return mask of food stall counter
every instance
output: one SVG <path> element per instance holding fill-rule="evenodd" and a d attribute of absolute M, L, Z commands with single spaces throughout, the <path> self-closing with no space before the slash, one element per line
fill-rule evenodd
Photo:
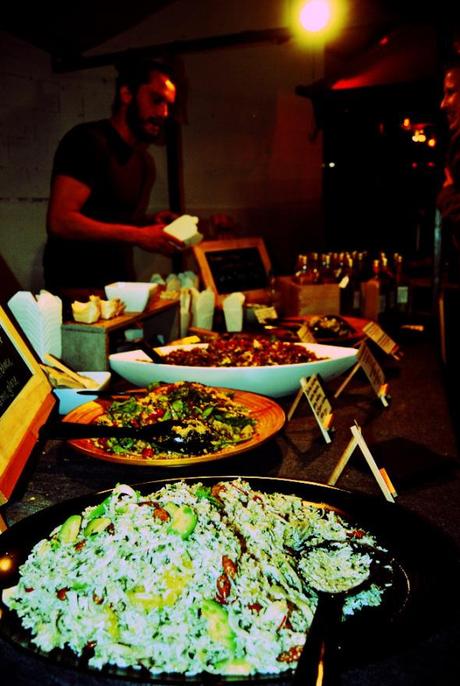
<path fill-rule="evenodd" d="M 74 497 L 112 488 L 118 483 L 134 483 L 180 477 L 240 475 L 261 478 L 269 477 L 325 484 L 350 440 L 350 427 L 358 423 L 371 450 L 387 469 L 398 493 L 396 505 L 385 506 L 399 508 L 422 521 L 429 531 L 434 527 L 434 540 L 439 542 L 440 565 L 447 564 L 458 569 L 460 544 L 460 503 L 458 496 L 460 485 L 457 438 L 451 422 L 443 381 L 443 372 L 435 341 L 425 335 L 404 341 L 404 357 L 401 363 L 387 357 L 382 363 L 389 383 L 391 398 L 388 408 L 381 405 L 363 375 L 357 374 L 340 396 L 334 402 L 334 430 L 332 443 L 325 442 L 305 401 L 299 405 L 291 419 L 275 438 L 250 451 L 231 458 L 178 469 L 133 467 L 96 460 L 74 451 L 62 441 L 49 441 L 35 452 L 13 496 L 4 508 L 4 517 L 10 526 L 47 507 Z M 460 635 L 459 592 L 457 588 L 439 588 L 440 612 L 424 621 L 421 615 L 420 624 L 433 622 L 422 631 L 413 625 L 399 647 L 373 659 L 353 662 L 344 669 L 340 683 L 344 686 L 406 686 L 441 683 L 452 686 L 458 682 L 454 675 Z M 1 637 L 0 644 L 0 664 L 4 673 L 10 674 L 13 684 L 39 683 L 45 685 L 94 686 L 104 683 L 119 686 L 127 684 L 125 679 L 72 669 L 64 663 L 39 657 Z M 376 501 L 383 501 L 382 493 L 362 458 L 355 454 L 337 484 L 339 489 Z M 335 379 L 325 387 L 331 399 L 341 380 Z M 294 399 L 290 396 L 277 401 L 287 413 Z M 428 559 L 439 551 L 428 547 L 423 553 Z M 284 674 L 276 683 L 288 684 L 291 680 Z M 141 679 L 136 683 L 150 683 Z"/>

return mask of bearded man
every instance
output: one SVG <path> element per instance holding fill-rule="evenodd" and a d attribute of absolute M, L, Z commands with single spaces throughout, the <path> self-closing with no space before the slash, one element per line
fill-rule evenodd
<path fill-rule="evenodd" d="M 183 244 L 162 232 L 166 224 L 174 218 L 167 210 L 149 218 L 146 213 L 155 176 L 154 161 L 147 148 L 161 139 L 163 127 L 176 98 L 176 87 L 166 65 L 151 60 L 140 62 L 128 62 L 119 69 L 111 118 L 79 124 L 69 131 L 59 143 L 54 160 L 47 217 L 48 238 L 44 255 L 45 287 L 58 295 L 63 289 L 82 288 L 99 289 L 112 281 L 134 281 L 133 246 L 137 246 L 147 251 L 170 255 Z"/>

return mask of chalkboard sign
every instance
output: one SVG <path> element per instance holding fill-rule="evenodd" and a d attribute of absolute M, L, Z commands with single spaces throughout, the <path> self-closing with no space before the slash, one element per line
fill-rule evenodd
<path fill-rule="evenodd" d="M 6 503 L 23 471 L 27 460 L 37 440 L 38 432 L 47 419 L 56 401 L 49 382 L 39 363 L 34 356 L 3 309 L 0 306 L 0 505 Z M 0 532 L 3 527 L 1 515 L 0 516 Z"/>
<path fill-rule="evenodd" d="M 248 291 L 258 289 L 263 289 L 267 287 L 267 274 L 258 249 L 254 248 L 242 248 L 225 251 L 217 251 L 208 253 L 207 258 L 218 292 L 222 294 L 227 294 L 236 291 Z"/>
<path fill-rule="evenodd" d="M 25 363 L 23 358 L 13 344 L 3 327 L 0 324 L 0 417 L 4 413 L 32 376 L 32 372 Z"/>
<path fill-rule="evenodd" d="M 205 241 L 192 247 L 198 264 L 202 281 L 205 287 L 214 290 L 217 296 L 217 301 L 220 305 L 224 297 L 233 292 L 244 292 L 247 302 L 263 302 L 267 295 L 268 277 L 271 267 L 270 260 L 262 239 L 257 237 L 229 240 Z"/>

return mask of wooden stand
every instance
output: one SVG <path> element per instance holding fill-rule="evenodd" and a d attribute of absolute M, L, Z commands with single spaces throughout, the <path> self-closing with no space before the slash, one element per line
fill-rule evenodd
<path fill-rule="evenodd" d="M 331 428 L 333 420 L 332 408 L 321 385 L 317 375 L 313 375 L 307 378 L 301 376 L 300 383 L 300 388 L 288 412 L 287 419 L 290 421 L 303 395 L 307 398 L 308 403 L 319 426 L 326 443 L 330 443 L 332 439 L 329 432 Z"/>
<path fill-rule="evenodd" d="M 398 361 L 400 361 L 403 354 L 397 343 L 390 338 L 376 322 L 370 321 L 363 328 L 363 332 L 372 340 L 387 354 L 393 357 Z"/>
<path fill-rule="evenodd" d="M 223 301 L 230 293 L 235 291 L 244 293 L 246 303 L 267 303 L 267 292 L 271 263 L 264 241 L 259 237 L 247 237 L 242 239 L 215 240 L 204 241 L 192 247 L 193 252 L 200 274 L 201 281 L 205 288 L 211 289 L 216 294 L 216 307 L 222 307 Z"/>
<path fill-rule="evenodd" d="M 179 301 L 157 299 L 151 305 L 149 309 L 141 313 L 127 313 L 109 320 L 100 320 L 93 324 L 87 324 L 75 322 L 67 322 L 62 325 L 62 360 L 71 367 L 78 370 L 104 371 L 109 369 L 108 355 L 116 350 L 116 342 L 125 342 L 124 331 L 138 326 L 143 328 L 143 337 L 147 342 L 157 335 L 163 336 L 166 344 L 171 340 L 179 337 Z"/>
<path fill-rule="evenodd" d="M 370 351 L 365 342 L 363 342 L 359 349 L 357 357 L 358 361 L 349 373 L 343 382 L 334 394 L 334 398 L 338 398 L 341 393 L 351 380 L 360 367 L 363 369 L 371 385 L 377 396 L 386 408 L 389 404 L 387 399 L 388 395 L 388 385 L 385 381 L 385 377 L 382 369 Z"/>
<path fill-rule="evenodd" d="M 394 503 L 397 493 L 386 472 L 383 468 L 379 469 L 362 435 L 359 425 L 355 422 L 355 426 L 350 427 L 352 437 L 347 447 L 338 462 L 327 482 L 328 485 L 335 485 L 349 461 L 356 447 L 359 446 L 366 461 L 386 500 Z"/>
<path fill-rule="evenodd" d="M 6 503 L 13 491 L 16 484 L 37 441 L 39 431 L 49 416 L 56 401 L 47 378 L 36 360 L 4 311 L 0 307 L 0 506 Z M 0 530 L 6 528 L 6 522 L 0 518 Z"/>

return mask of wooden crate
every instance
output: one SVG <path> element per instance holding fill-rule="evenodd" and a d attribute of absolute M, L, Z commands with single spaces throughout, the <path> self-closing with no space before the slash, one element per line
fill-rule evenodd
<path fill-rule="evenodd" d="M 340 314 L 340 290 L 338 284 L 317 284 L 299 285 L 294 282 L 292 276 L 285 276 L 278 279 L 282 312 L 284 316 L 301 316 L 309 314 Z"/>
<path fill-rule="evenodd" d="M 117 351 L 117 342 L 124 341 L 124 333 L 125 329 L 141 327 L 143 331 L 143 337 L 147 342 L 159 334 L 163 337 L 166 343 L 179 336 L 179 301 L 173 301 L 157 299 L 149 305 L 149 309 L 141 313 L 129 313 L 121 315 L 110 320 L 100 320 L 93 324 L 88 324 L 71 321 L 62 324 L 62 359 L 69 366 L 82 371 L 104 371 L 110 369 L 108 358 L 109 354 Z"/>

